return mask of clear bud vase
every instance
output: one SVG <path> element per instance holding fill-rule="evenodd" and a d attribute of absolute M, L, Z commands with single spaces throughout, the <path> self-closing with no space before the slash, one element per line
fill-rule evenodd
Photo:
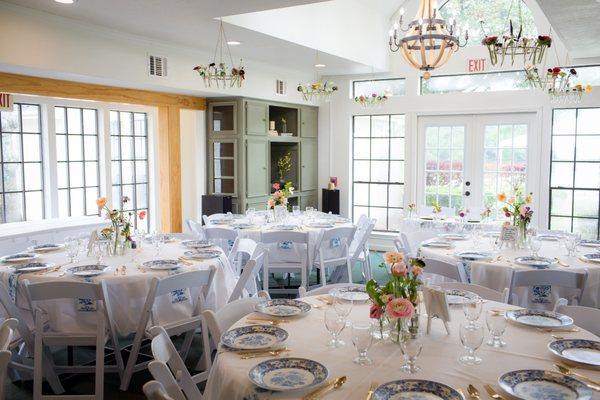
<path fill-rule="evenodd" d="M 521 223 L 520 225 L 519 223 L 519 231 L 518 242 L 517 247 L 520 249 L 526 249 L 527 247 L 527 226 L 525 223 Z"/>
<path fill-rule="evenodd" d="M 382 315 L 379 319 L 372 319 L 372 337 L 377 340 L 386 341 L 390 339 L 390 322 L 386 316 Z"/>

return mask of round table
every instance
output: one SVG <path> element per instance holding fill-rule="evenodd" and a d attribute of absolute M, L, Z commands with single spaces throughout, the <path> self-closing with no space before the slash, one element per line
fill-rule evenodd
<path fill-rule="evenodd" d="M 443 383 L 467 393 L 467 387 L 470 383 L 476 386 L 482 394 L 482 399 L 487 398 L 482 384 L 491 384 L 498 392 L 497 378 L 506 372 L 523 368 L 554 370 L 552 365 L 556 360 L 547 349 L 547 344 L 553 340 L 550 333 L 544 333 L 537 330 L 509 323 L 503 338 L 507 343 L 506 347 L 498 349 L 483 344 L 476 354 L 484 360 L 480 366 L 464 366 L 457 361 L 463 350 L 459 338 L 459 323 L 466 321 L 461 308 L 452 307 L 451 312 L 450 332 L 448 336 L 441 322 L 434 319 L 430 335 L 423 333 L 423 350 L 416 364 L 422 367 L 420 372 L 410 375 L 401 371 L 402 355 L 398 345 L 390 342 L 375 342 L 368 354 L 373 360 L 373 366 L 358 366 L 351 361 L 357 354 L 352 345 L 349 328 L 345 328 L 340 337 L 347 343 L 345 347 L 334 349 L 326 347 L 329 335 L 324 326 L 324 308 L 313 309 L 306 315 L 292 318 L 289 322 L 279 326 L 289 332 L 289 337 L 285 344 L 291 351 L 284 356 L 308 358 L 324 364 L 329 370 L 330 379 L 345 375 L 349 380 L 339 389 L 326 395 L 326 399 L 351 399 L 364 400 L 372 383 L 380 384 L 399 379 L 428 379 Z M 269 358 L 258 358 L 243 360 L 235 353 L 220 350 L 211 371 L 203 397 L 213 400 L 262 399 L 299 399 L 313 389 L 288 392 L 271 392 L 260 389 L 253 385 L 247 376 L 249 371 L 254 365 Z M 368 321 L 369 303 L 355 304 L 349 318 L 350 321 Z M 484 314 L 488 309 L 509 310 L 517 307 L 489 301 L 485 303 L 479 322 L 485 322 Z M 567 332 L 560 334 L 568 338 L 600 339 L 584 330 L 575 333 Z M 600 371 L 580 371 L 593 379 L 600 379 Z M 312 304 L 323 304 L 310 297 L 303 300 Z M 421 316 L 421 331 L 425 332 L 426 318 Z M 244 319 L 236 322 L 235 327 L 244 325 Z M 486 341 L 490 337 L 486 329 Z"/>
<path fill-rule="evenodd" d="M 181 240 L 177 240 L 163 245 L 158 256 L 151 243 L 145 243 L 137 250 L 135 263 L 132 259 L 131 250 L 126 255 L 104 257 L 101 263 L 110 267 L 103 274 L 86 280 L 92 282 L 106 281 L 109 299 L 112 305 L 114 322 L 119 334 L 124 336 L 136 331 L 140 314 L 143 309 L 151 280 L 156 277 L 160 278 L 176 272 L 150 270 L 140 267 L 143 262 L 156 259 L 177 259 L 188 249 L 181 245 Z M 71 267 L 77 265 L 96 264 L 96 258 L 84 255 L 79 262 L 69 264 L 65 251 L 42 253 L 36 261 L 53 263 L 63 265 L 59 271 L 40 274 L 32 273 L 15 274 L 13 269 L 6 264 L 0 265 L 0 281 L 4 283 L 16 301 L 17 306 L 22 309 L 24 318 L 31 319 L 31 314 L 22 282 L 26 279 L 33 283 L 61 280 L 83 280 L 65 271 Z M 234 273 L 225 254 L 222 254 L 217 258 L 195 262 L 188 262 L 176 271 L 185 272 L 192 270 L 207 269 L 212 265 L 216 268 L 211 289 L 208 294 L 206 304 L 207 308 L 217 310 L 225 305 L 237 281 Z M 59 300 L 45 303 L 43 308 L 47 312 L 50 326 L 61 326 L 61 330 L 84 331 L 89 329 L 88 315 L 71 301 Z M 169 299 L 157 299 L 158 315 L 168 314 L 169 319 L 191 315 L 191 303 L 186 301 L 177 303 Z M 116 272 L 117 267 L 125 266 L 125 273 Z"/>
<path fill-rule="evenodd" d="M 475 284 L 482 285 L 501 292 L 505 288 L 510 286 L 513 270 L 518 269 L 530 269 L 530 267 L 515 264 L 514 259 L 520 256 L 531 255 L 531 250 L 515 250 L 507 248 L 503 248 L 499 251 L 493 252 L 494 257 L 492 261 L 470 263 L 470 281 Z M 560 263 L 554 264 L 550 267 L 574 272 L 588 270 L 588 277 L 581 305 L 591 307 L 600 308 L 600 265 L 584 261 L 577 256 L 571 257 L 566 256 L 566 250 L 560 246 L 558 241 L 542 241 L 542 246 L 539 252 L 540 256 L 559 259 Z M 420 253 L 423 257 L 436 259 L 450 263 L 455 263 L 460 260 L 454 255 L 458 252 L 475 250 L 475 247 L 471 239 L 453 241 L 454 248 L 437 248 L 424 246 L 420 246 Z M 532 300 L 538 302 L 537 306 L 543 305 L 542 301 L 546 302 L 546 308 L 551 308 L 556 300 L 560 297 L 569 297 L 570 293 L 558 290 L 551 290 L 550 295 L 546 296 L 546 300 L 535 300 L 532 296 L 528 296 L 526 291 L 519 292 L 518 304 L 524 307 L 532 305 Z M 486 238 L 482 238 L 476 250 L 483 251 L 492 252 L 491 242 Z M 578 247 L 578 254 L 595 252 L 593 248 Z"/>

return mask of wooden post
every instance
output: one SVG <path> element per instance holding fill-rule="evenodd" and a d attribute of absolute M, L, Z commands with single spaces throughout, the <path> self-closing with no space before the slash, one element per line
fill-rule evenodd
<path fill-rule="evenodd" d="M 160 210 L 161 214 L 161 227 L 163 232 L 182 232 L 181 172 L 180 129 L 180 108 L 173 106 L 160 106 L 158 114 L 158 122 L 159 126 L 158 139 L 159 148 L 157 154 L 159 166 L 159 181 L 158 185 Z"/>

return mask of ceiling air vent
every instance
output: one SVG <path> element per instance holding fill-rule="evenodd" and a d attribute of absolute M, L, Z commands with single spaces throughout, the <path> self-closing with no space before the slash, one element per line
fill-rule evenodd
<path fill-rule="evenodd" d="M 286 93 L 286 86 L 285 81 L 281 80 L 276 80 L 276 92 L 274 92 L 278 95 L 285 95 Z"/>
<path fill-rule="evenodd" d="M 166 57 L 152 55 L 148 55 L 148 70 L 149 76 L 162 77 L 167 77 L 167 61 Z"/>

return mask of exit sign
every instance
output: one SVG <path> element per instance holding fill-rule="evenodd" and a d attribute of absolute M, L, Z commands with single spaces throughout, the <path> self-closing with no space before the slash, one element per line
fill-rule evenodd
<path fill-rule="evenodd" d="M 472 59 L 468 60 L 468 72 L 483 72 L 485 69 L 485 60 L 486 59 L 483 58 L 479 59 Z"/>
<path fill-rule="evenodd" d="M 3 111 L 12 110 L 13 104 L 13 102 L 12 95 L 7 93 L 0 93 L 0 111 Z"/>

